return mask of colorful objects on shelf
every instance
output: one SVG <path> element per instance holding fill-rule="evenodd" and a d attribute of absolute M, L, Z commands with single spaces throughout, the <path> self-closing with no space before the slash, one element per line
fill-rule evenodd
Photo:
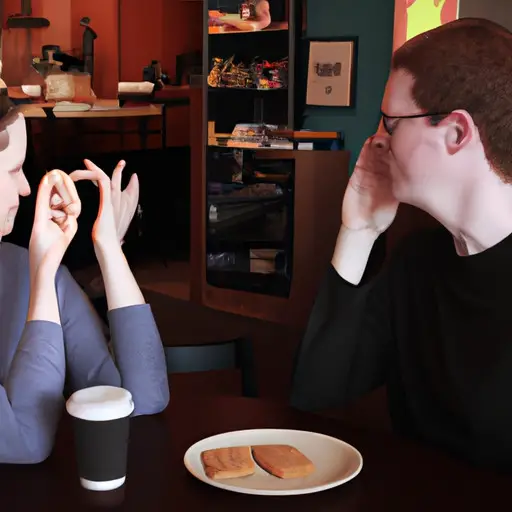
<path fill-rule="evenodd" d="M 235 63 L 235 55 L 226 60 L 216 56 L 212 61 L 212 67 L 207 80 L 209 86 L 216 88 L 259 89 L 279 89 L 286 88 L 288 84 L 288 57 L 275 62 L 271 62 L 255 58 L 248 68 L 243 62 Z"/>

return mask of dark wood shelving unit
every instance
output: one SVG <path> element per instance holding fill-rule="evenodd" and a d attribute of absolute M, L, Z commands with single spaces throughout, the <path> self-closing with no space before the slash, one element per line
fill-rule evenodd
<path fill-rule="evenodd" d="M 202 100 L 202 108 L 193 112 L 191 118 L 191 134 L 202 134 L 201 152 L 197 144 L 192 148 L 191 263 L 190 271 L 191 287 L 191 299 L 211 308 L 298 327 L 304 327 L 320 280 L 329 263 L 339 227 L 342 196 L 348 180 L 349 153 L 345 151 L 313 150 L 298 150 L 299 145 L 306 141 L 315 145 L 320 141 L 340 141 L 339 134 L 296 132 L 301 129 L 299 116 L 303 106 L 296 104 L 296 92 L 302 85 L 297 68 L 300 59 L 297 54 L 303 29 L 303 0 L 287 0 L 288 28 L 283 30 L 264 30 L 257 32 L 226 32 L 211 34 L 208 29 L 208 4 L 204 4 L 203 87 L 191 91 L 192 104 L 198 105 L 198 99 Z M 257 247 L 267 248 L 291 245 L 293 272 L 289 292 L 283 295 L 244 291 L 238 284 L 226 286 L 212 279 L 207 267 L 208 241 L 212 228 L 209 215 L 211 203 L 209 177 L 212 171 L 208 166 L 207 152 L 225 151 L 232 131 L 236 123 L 255 123 L 279 125 L 283 137 L 293 141 L 289 149 L 263 148 L 249 150 L 254 157 L 264 168 L 266 160 L 288 162 L 293 171 L 293 203 L 292 211 L 293 221 L 289 226 L 290 237 L 285 240 L 257 240 Z M 288 82 L 286 88 L 266 90 L 207 86 L 207 80 L 213 57 L 227 59 L 232 56 L 248 65 L 254 56 L 273 62 L 288 56 Z M 254 223 L 238 230 L 230 224 L 218 230 L 218 247 L 242 246 L 254 234 L 255 240 L 263 231 Z M 259 216 L 249 208 L 243 221 L 253 222 Z M 268 215 L 277 209 L 275 204 L 269 203 Z"/>

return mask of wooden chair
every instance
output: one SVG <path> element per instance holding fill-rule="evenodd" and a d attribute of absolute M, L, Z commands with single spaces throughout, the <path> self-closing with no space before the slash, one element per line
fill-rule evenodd
<path fill-rule="evenodd" d="M 178 346 L 164 346 L 168 370 L 169 374 L 178 373 L 205 372 L 218 370 L 239 369 L 241 373 L 241 380 L 242 396 L 247 397 L 257 397 L 258 393 L 252 343 L 248 338 L 237 338 L 233 340 L 203 344 L 194 344 Z"/>

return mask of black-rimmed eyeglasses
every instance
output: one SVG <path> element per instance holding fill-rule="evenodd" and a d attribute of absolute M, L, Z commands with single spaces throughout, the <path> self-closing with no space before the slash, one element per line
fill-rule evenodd
<path fill-rule="evenodd" d="M 391 136 L 400 119 L 413 119 L 430 117 L 430 122 L 433 127 L 438 124 L 447 116 L 451 113 L 423 113 L 410 115 L 396 116 L 392 116 L 388 115 L 381 111 L 381 114 L 383 122 L 383 126 L 386 131 Z"/>

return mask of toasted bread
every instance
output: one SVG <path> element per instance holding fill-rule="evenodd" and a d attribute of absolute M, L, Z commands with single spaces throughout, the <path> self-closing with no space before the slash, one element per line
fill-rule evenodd
<path fill-rule="evenodd" d="M 210 478 L 216 480 L 235 478 L 252 475 L 255 471 L 255 464 L 252 458 L 250 446 L 240 446 L 236 447 L 222 448 L 208 450 L 201 453 L 201 458 L 206 475 Z"/>
<path fill-rule="evenodd" d="M 267 472 L 277 477 L 284 479 L 305 477 L 314 472 L 315 468 L 314 464 L 303 454 L 297 449 L 288 445 L 260 445 L 252 447 L 252 454 L 257 464 Z"/>

